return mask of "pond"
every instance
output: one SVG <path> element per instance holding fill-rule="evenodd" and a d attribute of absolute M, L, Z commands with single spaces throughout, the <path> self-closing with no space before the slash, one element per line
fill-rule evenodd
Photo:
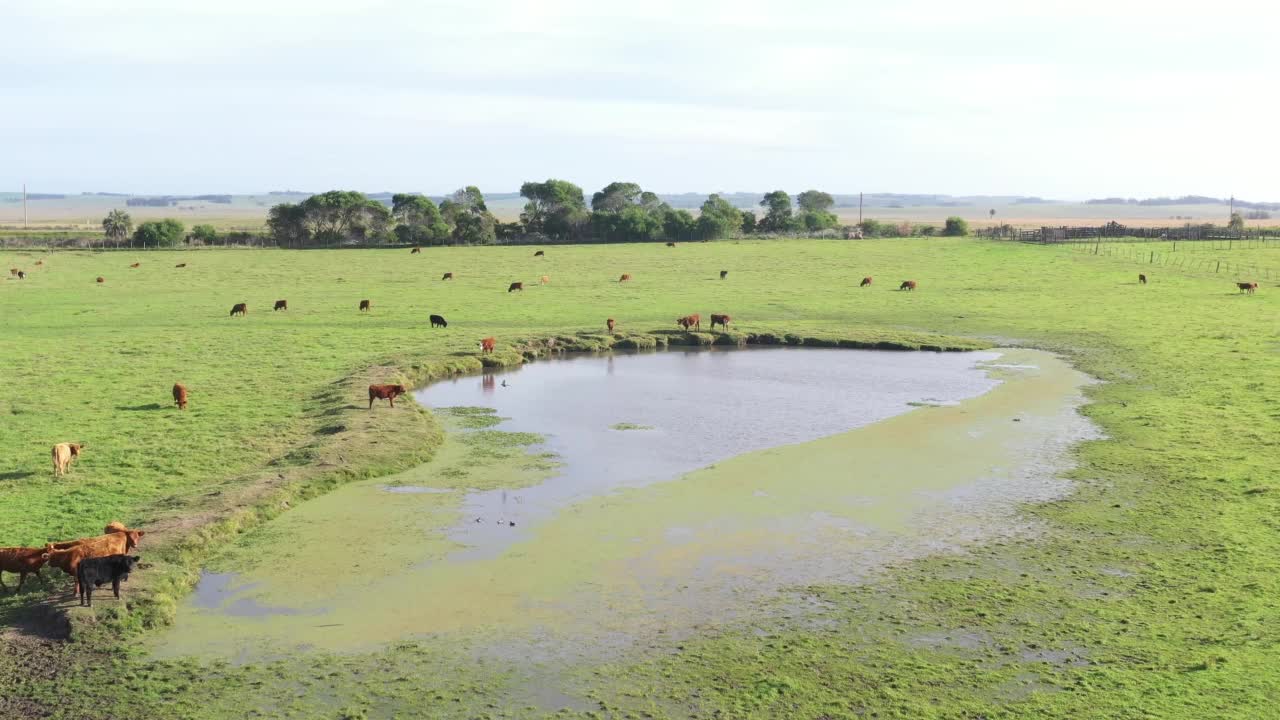
<path fill-rule="evenodd" d="M 299 507 L 248 535 L 215 562 L 156 649 L 157 656 L 196 655 L 248 660 L 308 650 L 367 651 L 404 639 L 445 639 L 524 658 L 594 658 L 651 641 L 788 609 L 787 588 L 812 584 L 866 582 L 891 563 L 997 538 L 1033 536 L 1036 523 L 1018 512 L 1018 504 L 1059 498 L 1070 486 L 1058 476 L 1069 464 L 1069 445 L 1094 434 L 1077 410 L 1089 379 L 1050 354 L 1026 350 L 939 354 L 791 348 L 616 354 L 537 362 L 517 370 L 443 381 L 414 394 L 431 407 L 489 407 L 505 420 L 490 429 L 453 431 L 434 461 L 397 476 L 349 485 Z M 532 445 L 510 446 L 508 433 L 537 433 Z"/>

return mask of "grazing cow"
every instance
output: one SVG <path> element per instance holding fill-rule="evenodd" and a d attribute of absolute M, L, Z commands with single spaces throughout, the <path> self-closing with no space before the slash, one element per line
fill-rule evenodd
<path fill-rule="evenodd" d="M 445 272 L 442 277 L 442 281 L 445 280 L 452 280 L 454 276 L 452 272 Z"/>
<path fill-rule="evenodd" d="M 42 266 L 44 263 L 43 259 L 35 262 L 35 266 Z"/>
<path fill-rule="evenodd" d="M 431 314 L 429 320 L 430 318 L 431 327 L 434 328 L 438 327 L 447 328 L 448 324 L 444 317 L 436 314 Z"/>
<path fill-rule="evenodd" d="M 26 275 L 25 271 L 19 270 L 17 276 L 19 280 L 25 279 Z"/>
<path fill-rule="evenodd" d="M 676 243 L 674 242 L 667 242 L 665 246 L 673 248 L 676 247 Z"/>
<path fill-rule="evenodd" d="M 371 409 L 375 399 L 387 399 L 392 407 L 394 407 L 394 398 L 407 392 L 403 385 L 395 384 L 396 385 L 381 384 L 368 386 L 369 402 L 369 409 Z"/>
<path fill-rule="evenodd" d="M 8 589 L 2 582 L 2 575 L 4 571 L 21 575 L 15 593 L 20 590 L 28 574 L 34 574 L 44 582 L 39 570 L 45 563 L 44 554 L 46 548 L 10 547 L 0 548 L 0 589 Z"/>
<path fill-rule="evenodd" d="M 104 277 L 100 276 L 96 277 L 96 282 L 100 284 L 104 283 L 105 281 Z"/>
<path fill-rule="evenodd" d="M 728 270 L 721 270 L 720 273 L 720 279 L 726 279 L 728 274 Z"/>
<path fill-rule="evenodd" d="M 179 410 L 185 410 L 188 402 L 188 391 L 186 387 L 180 383 L 174 383 L 172 390 L 172 395 L 175 403 Z"/>
<path fill-rule="evenodd" d="M 711 320 L 711 328 L 713 331 L 717 324 L 721 325 L 723 329 L 727 330 L 727 327 L 731 320 L 730 315 L 724 314 L 713 314 L 710 316 Z"/>
<path fill-rule="evenodd" d="M 81 561 L 78 567 L 76 576 L 80 606 L 92 607 L 92 590 L 110 581 L 115 599 L 120 599 L 120 583 L 128 579 L 130 573 L 141 560 L 140 556 L 129 556 L 122 553 L 101 557 L 87 558 Z"/>
<path fill-rule="evenodd" d="M 872 285 L 873 279 L 871 276 L 865 276 L 862 280 L 859 287 L 866 287 Z"/>
<path fill-rule="evenodd" d="M 47 544 L 42 557 L 51 565 L 60 569 L 77 580 L 76 592 L 79 593 L 78 571 L 80 563 L 89 558 L 123 554 L 137 547 L 141 537 L 145 535 L 145 531 L 125 529 L 109 532 L 104 535 L 67 542 Z"/>
<path fill-rule="evenodd" d="M 140 267 L 140 262 L 136 262 L 132 264 L 128 267 L 135 269 Z"/>
<path fill-rule="evenodd" d="M 489 354 L 494 352 L 495 344 L 496 341 L 494 337 L 483 338 L 480 342 L 482 353 Z"/>
<path fill-rule="evenodd" d="M 1250 294 L 1254 293 L 1258 287 L 1258 282 L 1236 282 L 1237 286 L 1240 292 L 1246 292 Z"/>
<path fill-rule="evenodd" d="M 65 442 L 54 445 L 51 452 L 54 467 L 55 477 L 65 475 L 69 469 L 72 460 L 78 458 L 82 452 L 84 445 L 83 443 L 69 443 Z"/>
<path fill-rule="evenodd" d="M 411 250 L 411 254 L 420 254 L 421 252 L 421 248 L 419 247 L 415 247 Z"/>
<path fill-rule="evenodd" d="M 15 276 L 18 274 L 19 270 L 18 268 L 10 268 L 10 272 L 11 276 Z"/>
<path fill-rule="evenodd" d="M 916 289 L 917 285 L 916 281 L 912 280 L 906 280 L 901 283 L 899 290 L 908 290 L 913 291 Z"/>
<path fill-rule="evenodd" d="M 614 318 L 608 318 L 606 322 L 607 328 L 610 333 L 614 332 L 616 323 Z"/>
<path fill-rule="evenodd" d="M 233 307 L 230 312 L 230 316 L 234 316 L 238 314 L 242 316 L 247 315 L 247 303 L 238 303 L 233 305 Z"/>
<path fill-rule="evenodd" d="M 360 301 L 359 306 L 359 311 L 364 312 L 371 310 L 371 301 L 366 299 Z"/>
<path fill-rule="evenodd" d="M 545 275 L 540 277 L 540 284 L 545 285 L 549 283 L 549 276 Z"/>
<path fill-rule="evenodd" d="M 700 314 L 691 314 L 678 319 L 677 324 L 687 330 L 694 328 L 700 329 Z"/>
<path fill-rule="evenodd" d="M 187 265 L 187 263 L 180 263 L 176 265 L 175 264 L 175 268 L 185 268 Z"/>
<path fill-rule="evenodd" d="M 632 278 L 631 274 L 623 273 L 619 280 L 620 283 L 630 281 Z"/>
<path fill-rule="evenodd" d="M 1147 278 L 1145 274 L 1139 274 L 1138 279 L 1139 283 L 1143 285 L 1147 284 Z"/>
<path fill-rule="evenodd" d="M 508 291 L 509 293 L 518 290 L 523 291 L 523 282 L 514 282 L 510 284 Z"/>
<path fill-rule="evenodd" d="M 534 257 L 538 257 L 543 256 L 545 255 L 544 251 L 540 250 L 534 253 Z"/>
<path fill-rule="evenodd" d="M 275 301 L 273 311 L 285 310 L 286 312 L 288 309 L 287 300 L 282 299 Z"/>

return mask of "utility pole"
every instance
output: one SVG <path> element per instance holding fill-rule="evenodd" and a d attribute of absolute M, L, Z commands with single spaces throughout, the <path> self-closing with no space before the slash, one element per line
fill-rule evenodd
<path fill-rule="evenodd" d="M 1229 217 L 1229 222 L 1234 214 L 1234 198 L 1233 194 L 1230 198 L 1229 213 Z"/>
<path fill-rule="evenodd" d="M 859 197 L 859 226 L 861 226 L 863 219 L 863 194 L 864 193 L 860 192 Z"/>
<path fill-rule="evenodd" d="M 27 229 L 28 224 L 27 201 L 27 190 L 25 182 L 23 185 L 23 224 L 24 230 Z"/>

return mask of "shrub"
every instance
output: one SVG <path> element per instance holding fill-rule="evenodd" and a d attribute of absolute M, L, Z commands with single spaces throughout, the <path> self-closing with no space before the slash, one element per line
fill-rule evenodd
<path fill-rule="evenodd" d="M 969 232 L 968 224 L 963 218 L 956 216 L 946 218 L 943 234 L 945 236 L 959 237 L 960 236 L 967 236 Z"/>

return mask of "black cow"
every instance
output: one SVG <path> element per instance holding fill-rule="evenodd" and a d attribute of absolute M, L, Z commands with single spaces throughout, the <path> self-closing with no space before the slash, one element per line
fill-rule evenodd
<path fill-rule="evenodd" d="M 128 579 L 130 573 L 140 561 L 141 557 L 117 554 L 101 557 L 84 559 L 79 564 L 76 577 L 80 588 L 80 605 L 92 607 L 92 590 L 110 581 L 115 598 L 120 599 L 120 583 Z"/>
<path fill-rule="evenodd" d="M 447 328 L 448 323 L 442 315 L 431 314 L 430 319 L 431 327 L 434 328 L 438 327 Z"/>

